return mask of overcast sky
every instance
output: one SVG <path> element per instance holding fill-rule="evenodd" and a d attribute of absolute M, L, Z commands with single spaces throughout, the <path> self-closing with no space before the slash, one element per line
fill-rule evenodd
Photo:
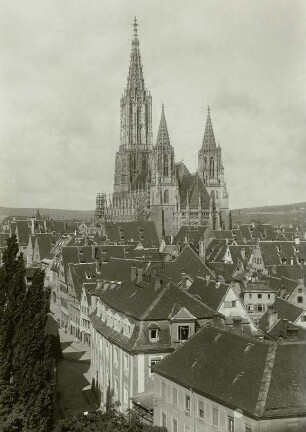
<path fill-rule="evenodd" d="M 305 2 L 297 0 L 183 0 L 123 0 L 119 1 L 91 0 L 19 0 L 0 1 L 0 206 L 94 209 L 96 192 L 112 192 L 115 154 L 119 146 L 120 121 L 119 102 L 126 83 L 130 54 L 133 17 L 137 16 L 145 82 L 153 97 L 153 132 L 155 141 L 162 103 L 164 103 L 170 138 L 175 150 L 176 161 L 183 160 L 192 173 L 197 169 L 197 154 L 202 142 L 208 103 L 210 107 L 216 140 L 221 144 L 231 208 L 300 202 L 305 200 L 305 55 L 306 51 Z"/>

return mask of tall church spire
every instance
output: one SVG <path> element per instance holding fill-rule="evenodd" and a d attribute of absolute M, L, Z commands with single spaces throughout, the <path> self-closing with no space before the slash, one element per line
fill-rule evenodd
<path fill-rule="evenodd" d="M 158 146 L 166 148 L 166 147 L 170 147 L 170 141 L 167 126 L 164 109 L 164 104 L 162 105 L 162 109 L 159 127 L 156 144 L 156 146 Z"/>
<path fill-rule="evenodd" d="M 208 110 L 206 124 L 205 129 L 202 146 L 204 148 L 209 148 L 213 149 L 217 147 L 216 146 L 214 134 L 213 129 L 210 112 L 210 106 L 208 106 Z"/>
<path fill-rule="evenodd" d="M 133 24 L 133 34 L 127 85 L 122 95 L 120 102 L 120 146 L 116 156 L 114 192 L 128 192 L 133 189 L 136 177 L 142 175 L 145 179 L 149 168 L 152 146 L 152 99 L 150 93 L 145 87 L 139 47 L 138 30 L 138 25 L 136 17 Z"/>
<path fill-rule="evenodd" d="M 138 32 L 138 24 L 137 19 L 135 16 L 133 25 L 134 29 L 133 31 L 132 46 L 130 58 L 130 63 L 127 84 L 127 91 L 132 92 L 143 91 L 145 87 L 144 82 L 139 45 Z"/>

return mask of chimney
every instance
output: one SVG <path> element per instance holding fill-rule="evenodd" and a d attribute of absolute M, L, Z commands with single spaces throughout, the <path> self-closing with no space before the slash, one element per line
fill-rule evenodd
<path fill-rule="evenodd" d="M 136 280 L 137 274 L 137 270 L 135 265 L 134 263 L 131 267 L 131 281 L 132 281 Z"/>
<path fill-rule="evenodd" d="M 269 306 L 268 309 L 268 331 L 270 331 L 274 326 L 277 323 L 278 319 L 278 313 L 274 308 L 273 306 Z"/>
<path fill-rule="evenodd" d="M 100 274 L 101 272 L 101 261 L 99 257 L 96 261 L 96 273 Z"/>
<path fill-rule="evenodd" d="M 242 260 L 245 260 L 246 257 L 245 252 L 245 248 L 242 248 L 241 250 L 241 254 Z"/>
<path fill-rule="evenodd" d="M 287 331 L 288 323 L 288 319 L 284 319 L 282 320 L 283 322 L 283 334 L 285 340 L 287 337 Z"/>
<path fill-rule="evenodd" d="M 272 270 L 271 268 L 273 274 L 276 274 L 276 266 L 274 263 L 272 266 Z"/>
<path fill-rule="evenodd" d="M 35 224 L 36 218 L 33 214 L 33 216 L 31 216 L 31 234 L 34 235 L 35 233 Z"/>
<path fill-rule="evenodd" d="M 293 265 L 294 263 L 293 257 L 291 257 L 290 260 L 290 265 Z"/>
<path fill-rule="evenodd" d="M 206 280 L 207 286 L 210 282 L 210 275 L 208 275 L 210 274 L 206 275 Z"/>
<path fill-rule="evenodd" d="M 143 276 L 143 267 L 138 267 L 137 272 L 137 283 L 138 283 L 142 280 Z"/>
<path fill-rule="evenodd" d="M 216 326 L 223 327 L 224 325 L 224 317 L 223 319 L 222 315 L 218 314 L 214 314 L 213 317 L 213 325 Z"/>
<path fill-rule="evenodd" d="M 202 238 L 199 242 L 199 256 L 203 263 L 205 263 L 205 242 Z"/>
<path fill-rule="evenodd" d="M 299 245 L 300 244 L 300 240 L 298 234 L 296 234 L 294 240 L 296 245 Z"/>
<path fill-rule="evenodd" d="M 242 317 L 238 316 L 234 317 L 233 318 L 233 327 L 234 329 L 242 332 L 243 331 L 242 322 Z"/>
<path fill-rule="evenodd" d="M 182 272 L 181 275 L 181 285 L 183 289 L 187 289 L 187 276 L 185 272 Z"/>

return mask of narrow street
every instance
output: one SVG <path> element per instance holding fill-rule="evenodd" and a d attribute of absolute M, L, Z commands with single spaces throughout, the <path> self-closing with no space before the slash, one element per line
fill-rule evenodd
<path fill-rule="evenodd" d="M 57 371 L 56 400 L 56 419 L 66 418 L 73 413 L 86 411 L 97 408 L 95 396 L 91 389 L 90 380 L 90 347 L 80 342 L 76 342 L 75 338 L 71 335 L 65 332 L 64 328 L 60 328 L 59 331 L 63 356 L 63 358 L 59 363 Z M 51 306 L 51 310 L 57 320 L 60 316 L 60 311 L 59 306 L 53 303 Z"/>

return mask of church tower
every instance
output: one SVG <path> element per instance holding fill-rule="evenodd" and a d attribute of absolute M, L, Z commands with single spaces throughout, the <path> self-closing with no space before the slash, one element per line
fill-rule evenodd
<path fill-rule="evenodd" d="M 116 154 L 114 188 L 114 193 L 123 193 L 132 191 L 134 188 L 134 183 L 137 177 L 141 176 L 144 184 L 147 177 L 150 163 L 150 156 L 152 149 L 152 99 L 150 93 L 145 87 L 139 44 L 138 33 L 137 29 L 138 25 L 136 17 L 133 26 L 134 27 L 127 84 L 120 102 L 121 117 L 120 136 L 120 146 L 119 150 Z"/>
<path fill-rule="evenodd" d="M 170 142 L 165 114 L 164 107 L 162 105 L 162 110 L 156 144 L 153 148 L 152 156 L 151 169 L 150 200 L 151 216 L 154 219 L 159 218 L 160 231 L 159 229 L 161 235 L 166 234 L 168 235 L 173 233 L 174 216 L 176 188 L 177 187 L 174 154 L 174 150 Z"/>
<path fill-rule="evenodd" d="M 220 228 L 228 228 L 229 224 L 228 207 L 229 209 L 229 198 L 226 185 L 220 145 L 216 146 L 210 111 L 210 107 L 208 107 L 207 117 L 202 146 L 198 153 L 198 172 L 209 194 L 214 200 L 216 208 L 219 212 L 220 220 Z"/>

